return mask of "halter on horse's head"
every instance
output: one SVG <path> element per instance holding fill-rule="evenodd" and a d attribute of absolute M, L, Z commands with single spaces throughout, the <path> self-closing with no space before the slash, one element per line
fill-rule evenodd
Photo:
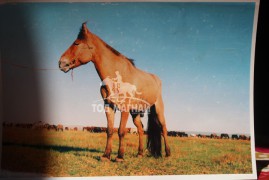
<path fill-rule="evenodd" d="M 66 72 L 79 66 L 87 63 L 93 60 L 94 59 L 95 49 L 96 49 L 94 44 L 91 38 L 92 36 L 91 32 L 87 29 L 86 23 L 83 23 L 77 38 L 74 42 L 66 51 L 61 57 L 59 61 L 59 67 L 62 71 Z"/>

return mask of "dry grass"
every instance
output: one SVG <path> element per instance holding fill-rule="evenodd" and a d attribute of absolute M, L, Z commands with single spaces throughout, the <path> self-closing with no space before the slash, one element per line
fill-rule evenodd
<path fill-rule="evenodd" d="M 3 136 L 4 141 L 3 148 L 2 168 L 14 171 L 39 173 L 46 174 L 46 176 L 100 176 L 161 175 L 201 174 L 237 174 L 252 173 L 250 146 L 250 141 L 225 140 L 209 139 L 187 138 L 169 137 L 170 147 L 171 145 L 172 156 L 168 158 L 160 158 L 156 159 L 146 155 L 142 158 L 136 158 L 138 143 L 138 136 L 130 134 L 126 135 L 125 147 L 126 151 L 125 160 L 123 163 L 109 162 L 102 162 L 98 159 L 103 153 L 106 141 L 106 133 L 95 134 L 81 131 L 66 131 L 62 132 L 48 131 L 40 131 L 10 128 L 11 129 L 4 129 Z M 112 159 L 116 158 L 118 145 L 118 136 L 114 135 Z"/>

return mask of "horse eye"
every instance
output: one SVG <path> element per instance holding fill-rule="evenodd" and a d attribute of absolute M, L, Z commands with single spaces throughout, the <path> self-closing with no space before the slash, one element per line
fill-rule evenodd
<path fill-rule="evenodd" d="M 74 45 L 78 46 L 80 44 L 78 42 L 74 42 Z"/>

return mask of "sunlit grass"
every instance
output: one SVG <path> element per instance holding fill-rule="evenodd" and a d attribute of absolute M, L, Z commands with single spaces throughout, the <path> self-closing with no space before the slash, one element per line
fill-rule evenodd
<path fill-rule="evenodd" d="M 3 144 L 2 169 L 24 172 L 42 173 L 48 176 L 102 176 L 163 175 L 200 174 L 237 174 L 252 173 L 250 146 L 250 141 L 226 140 L 211 139 L 189 138 L 169 137 L 169 141 L 171 148 L 172 156 L 168 158 L 165 157 L 156 159 L 152 157 L 148 157 L 146 151 L 143 158 L 136 158 L 138 143 L 138 136 L 129 134 L 126 135 L 125 152 L 125 161 L 121 163 L 117 163 L 113 161 L 117 155 L 118 143 L 118 138 L 116 134 L 113 137 L 113 145 L 112 161 L 108 162 L 103 162 L 98 159 L 104 151 L 106 140 L 106 133 L 92 133 L 80 131 L 69 131 L 59 132 L 43 130 L 44 131 L 11 128 L 9 129 L 4 129 L 3 136 L 4 146 Z M 146 144 L 146 135 L 143 140 Z"/>

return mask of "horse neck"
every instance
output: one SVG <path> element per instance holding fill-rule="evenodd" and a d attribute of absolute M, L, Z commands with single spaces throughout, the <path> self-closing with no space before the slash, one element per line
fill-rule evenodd
<path fill-rule="evenodd" d="M 126 57 L 120 54 L 117 54 L 114 52 L 109 48 L 107 47 L 105 42 L 101 40 L 98 36 L 95 36 L 96 49 L 96 53 L 92 62 L 94 63 L 96 69 L 99 76 L 102 81 L 107 77 L 115 77 L 115 72 L 118 71 L 122 74 L 128 73 L 129 72 L 126 72 L 135 67 L 126 59 Z"/>

